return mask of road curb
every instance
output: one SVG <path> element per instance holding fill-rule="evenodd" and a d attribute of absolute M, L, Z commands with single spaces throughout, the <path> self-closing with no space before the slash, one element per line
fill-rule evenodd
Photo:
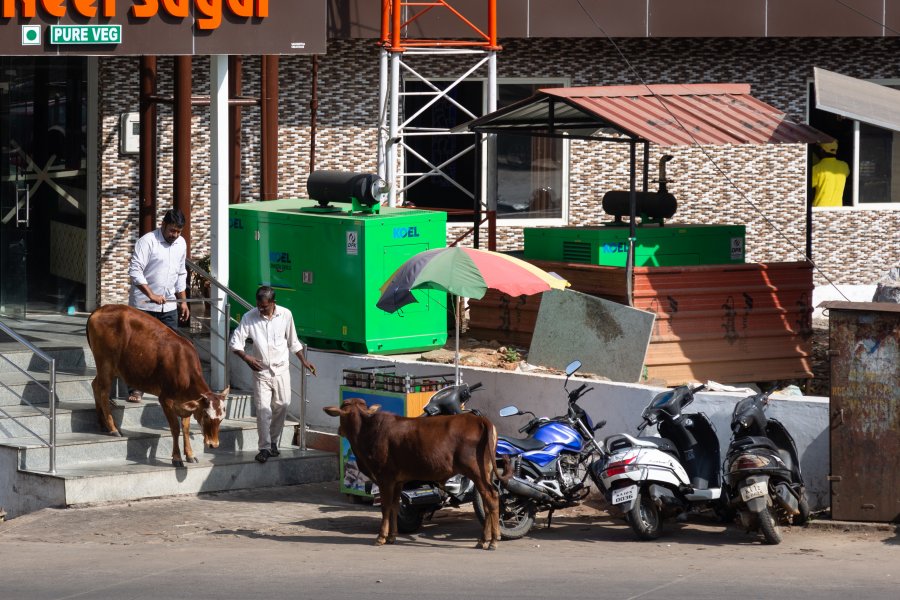
<path fill-rule="evenodd" d="M 893 531 L 899 533 L 898 525 L 893 523 L 867 522 L 841 521 L 828 519 L 814 519 L 808 522 L 807 527 L 815 529 L 834 531 L 857 532 Z"/>

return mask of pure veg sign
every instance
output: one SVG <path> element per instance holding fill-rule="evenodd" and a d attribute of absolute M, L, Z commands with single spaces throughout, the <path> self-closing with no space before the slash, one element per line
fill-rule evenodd
<path fill-rule="evenodd" d="M 22 32 L 11 36 L 7 30 L 0 33 L 0 54 L 72 53 L 83 54 L 266 54 L 324 53 L 326 37 L 326 0 L 282 0 L 274 2 L 267 0 L 0 0 L 0 28 L 14 27 Z"/>

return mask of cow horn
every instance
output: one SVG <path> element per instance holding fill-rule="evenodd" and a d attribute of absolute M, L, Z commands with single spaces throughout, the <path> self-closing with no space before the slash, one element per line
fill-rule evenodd
<path fill-rule="evenodd" d="M 229 394 L 230 390 L 230 386 L 227 386 L 225 389 L 218 393 L 221 395 L 227 397 Z"/>
<path fill-rule="evenodd" d="M 376 404 L 369 407 L 367 409 L 367 414 L 372 415 L 378 411 L 381 407 L 380 405 Z"/>

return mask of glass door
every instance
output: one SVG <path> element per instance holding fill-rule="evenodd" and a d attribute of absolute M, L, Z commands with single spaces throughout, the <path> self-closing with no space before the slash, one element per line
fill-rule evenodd
<path fill-rule="evenodd" d="M 77 57 L 0 57 L 0 314 L 21 319 L 28 312 L 61 312 L 83 310 L 85 301 L 86 193 L 86 59 Z"/>

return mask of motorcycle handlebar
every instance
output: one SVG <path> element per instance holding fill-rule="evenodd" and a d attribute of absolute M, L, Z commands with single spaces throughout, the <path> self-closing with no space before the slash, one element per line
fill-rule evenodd
<path fill-rule="evenodd" d="M 483 385 L 481 381 L 470 386 L 469 389 L 470 392 L 474 391 L 482 387 Z"/>
<path fill-rule="evenodd" d="M 518 430 L 519 433 L 524 433 L 529 430 L 533 422 L 533 420 L 532 420 L 527 423 L 527 424 L 520 428 Z"/>
<path fill-rule="evenodd" d="M 691 393 L 694 394 L 706 388 L 706 384 L 702 384 L 694 388 L 691 389 Z"/>

